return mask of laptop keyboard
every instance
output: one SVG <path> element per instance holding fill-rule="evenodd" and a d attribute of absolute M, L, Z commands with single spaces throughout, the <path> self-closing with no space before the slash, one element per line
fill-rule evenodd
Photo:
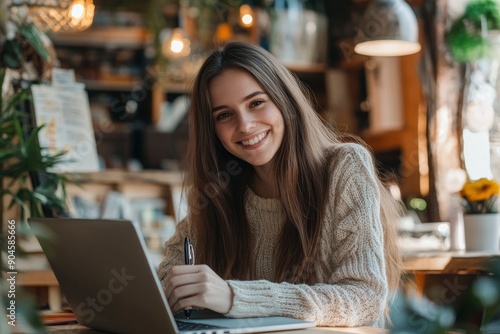
<path fill-rule="evenodd" d="M 188 332 L 197 331 L 205 333 L 211 333 L 210 329 L 223 329 L 223 327 L 217 326 L 209 325 L 198 323 L 186 322 L 178 320 L 176 320 L 177 326 L 180 332 L 186 331 Z"/>

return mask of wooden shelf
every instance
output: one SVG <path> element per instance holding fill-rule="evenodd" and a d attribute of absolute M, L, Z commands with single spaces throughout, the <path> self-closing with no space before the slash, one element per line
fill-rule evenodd
<path fill-rule="evenodd" d="M 112 80 L 86 80 L 82 81 L 86 86 L 86 90 L 95 90 L 118 91 L 129 91 L 137 87 L 141 87 L 142 82 L 138 80 L 126 80 L 120 81 L 116 80 L 110 81 Z"/>
<path fill-rule="evenodd" d="M 177 94 L 188 94 L 190 90 L 190 83 L 180 82 L 176 83 L 172 82 L 167 82 L 169 83 L 165 83 L 162 85 L 163 91 L 164 93 Z"/>
<path fill-rule="evenodd" d="M 287 68 L 291 71 L 296 73 L 311 74 L 320 74 L 324 73 L 327 69 L 327 65 L 322 63 L 317 63 L 319 64 L 303 65 L 296 64 L 292 65 L 286 65 Z"/>
<path fill-rule="evenodd" d="M 109 49 L 116 48 L 142 48 L 146 44 L 150 42 L 150 37 L 148 32 L 145 28 L 139 27 L 101 27 L 99 28 L 91 28 L 82 32 L 68 32 L 51 34 L 50 37 L 56 45 L 87 47 L 92 46 L 104 47 Z"/>
<path fill-rule="evenodd" d="M 404 130 L 394 130 L 381 133 L 373 133 L 366 131 L 361 134 L 361 138 L 371 147 L 374 152 L 385 152 L 393 150 L 400 149 L 402 144 L 402 140 L 404 135 Z"/>
<path fill-rule="evenodd" d="M 182 186 L 184 180 L 184 176 L 182 172 L 165 171 L 157 170 L 147 170 L 139 172 L 133 172 L 118 170 L 108 170 L 99 172 L 75 174 L 67 175 L 70 179 L 78 182 L 85 183 L 115 184 L 122 183 L 150 183 L 160 185 L 178 185 Z"/>
<path fill-rule="evenodd" d="M 20 272 L 18 275 L 18 284 L 21 286 L 60 286 L 52 270 L 48 269 L 47 270 L 31 271 Z"/>

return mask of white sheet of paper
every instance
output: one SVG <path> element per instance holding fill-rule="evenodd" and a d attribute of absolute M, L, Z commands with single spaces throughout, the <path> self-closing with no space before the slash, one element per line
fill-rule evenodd
<path fill-rule="evenodd" d="M 55 86 L 61 86 L 63 85 L 75 83 L 75 74 L 73 69 L 72 69 L 53 68 L 52 73 L 52 85 Z"/>
<path fill-rule="evenodd" d="M 32 90 L 34 107 L 37 125 L 48 124 L 39 132 L 39 141 L 42 148 L 47 149 L 51 153 L 66 151 L 62 161 L 53 172 L 93 172 L 99 170 L 98 156 L 90 112 L 88 97 L 83 84 L 67 82 L 64 86 L 33 85 Z"/>

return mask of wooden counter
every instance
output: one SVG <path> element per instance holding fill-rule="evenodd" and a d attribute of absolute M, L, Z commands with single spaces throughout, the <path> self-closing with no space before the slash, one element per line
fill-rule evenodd
<path fill-rule="evenodd" d="M 318 327 L 309 329 L 288 331 L 272 332 L 278 334 L 282 334 L 286 333 L 293 334 L 329 334 L 342 333 L 361 334 L 365 334 L 390 333 L 388 329 L 383 329 L 367 327 L 359 327 L 349 328 L 337 327 L 333 328 L 329 327 Z M 63 333 L 86 334 L 99 334 L 104 332 L 91 329 L 83 326 L 77 325 L 58 325 L 56 326 L 47 326 L 46 328 L 48 333 Z M 16 334 L 20 334 L 25 332 L 15 330 L 11 333 Z M 147 331 L 147 324 L 145 324 L 145 331 Z"/>
<path fill-rule="evenodd" d="M 484 274 L 488 272 L 488 261 L 494 258 L 500 256 L 500 252 L 473 252 L 457 251 L 453 252 L 449 251 L 434 251 L 424 252 L 419 252 L 405 254 L 403 262 L 403 268 L 407 276 L 413 277 L 414 285 L 418 292 L 426 295 L 431 290 L 437 285 L 444 284 L 446 290 L 451 278 L 454 283 L 464 287 L 468 286 L 474 279 L 476 275 Z"/>

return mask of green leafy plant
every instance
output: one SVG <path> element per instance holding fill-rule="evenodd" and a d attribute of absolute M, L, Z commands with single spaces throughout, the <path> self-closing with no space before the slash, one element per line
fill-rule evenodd
<path fill-rule="evenodd" d="M 15 28 L 15 32 L 12 38 L 6 38 L 0 49 L 0 68 L 8 68 L 16 71 L 20 74 L 29 72 L 27 65 L 31 65 L 30 67 L 35 69 L 37 73 L 32 75 L 41 76 L 47 66 L 52 65 L 48 50 L 43 42 L 39 31 L 35 24 L 25 19 L 21 19 L 11 22 Z"/>
<path fill-rule="evenodd" d="M 67 177 L 51 171 L 62 159 L 63 153 L 51 154 L 39 146 L 38 135 L 44 126 L 34 126 L 29 112 L 31 101 L 29 84 L 21 80 L 7 80 L 7 70 L 16 72 L 18 78 L 22 78 L 22 74 L 30 67 L 35 68 L 40 76 L 49 58 L 36 26 L 28 22 L 16 22 L 16 31 L 12 38 L 4 38 L 0 48 L 0 86 L 1 90 L 0 99 L 0 206 L 7 198 L 8 208 L 14 210 L 16 217 L 2 217 L 0 224 L 0 234 L 9 230 L 1 225 L 10 221 L 15 222 L 15 238 L 8 238 L 9 234 L 0 236 L 0 268 L 4 271 L 16 271 L 15 265 L 3 262 L 4 258 L 9 259 L 8 255 L 19 257 L 23 255 L 23 251 L 17 242 L 34 233 L 39 236 L 40 231 L 30 231 L 27 227 L 26 218 L 30 216 L 40 217 L 45 215 L 42 207 L 48 211 L 61 213 L 65 212 L 66 185 Z M 0 285 L 0 305 L 4 310 L 14 302 L 16 322 L 22 318 L 30 333 L 44 333 L 45 331 L 35 305 L 34 299 L 19 287 L 12 294 L 7 280 L 1 280 Z M 9 323 L 13 319 L 5 316 L 0 319 L 0 332 L 10 332 Z M 33 176 L 38 176 L 38 182 L 32 183 Z"/>
<path fill-rule="evenodd" d="M 10 199 L 8 208 L 18 207 L 19 216 L 11 220 L 15 221 L 15 239 L 9 239 L 18 241 L 31 234 L 25 223 L 26 217 L 31 216 L 40 217 L 44 215 L 41 209 L 41 205 L 51 210 L 61 212 L 65 211 L 65 188 L 66 176 L 59 175 L 47 171 L 58 164 L 63 154 L 49 155 L 43 153 L 38 143 L 38 134 L 42 126 L 37 127 L 29 134 L 25 136 L 29 131 L 27 122 L 29 118 L 26 114 L 20 112 L 19 107 L 29 101 L 29 88 L 21 89 L 10 95 L 0 94 L 0 157 L 0 186 L 0 199 L 6 198 Z M 27 320 L 32 332 L 43 332 L 43 325 L 37 315 L 35 303 L 32 297 L 26 294 L 20 289 L 15 289 L 16 317 L 22 317 Z M 18 243 L 12 243 L 14 247 L 12 253 L 6 252 L 15 257 L 23 256 L 23 252 Z M 9 243 L 7 234 L 0 239 L 2 252 L 7 251 Z M 39 184 L 34 187 L 31 182 L 31 178 L 34 173 L 38 173 L 41 177 Z M 10 295 L 10 289 L 0 295 L 5 301 L 0 303 L 10 305 L 11 298 L 4 298 Z M 2 263 L 1 270 L 12 271 L 14 267 Z M 0 87 L 5 82 L 5 69 L 0 74 Z M 62 196 L 57 196 L 58 188 L 62 188 Z M 15 217 L 4 217 L 7 222 Z M 42 231 L 32 231 L 38 235 Z"/>
<path fill-rule="evenodd" d="M 491 56 L 493 52 L 492 44 L 488 38 L 484 33 L 484 30 L 488 31 L 500 29 L 500 3 L 495 0 L 476 0 L 470 2 L 466 7 L 464 14 L 454 21 L 446 37 L 450 50 L 451 54 L 456 61 L 461 62 L 468 62 Z"/>
<path fill-rule="evenodd" d="M 1 109 L 0 114 L 0 131 L 2 135 L 0 139 L 0 164 L 2 168 L 0 172 L 0 179 L 5 180 L 4 187 L 0 192 L 1 197 L 6 196 L 10 198 L 9 208 L 17 204 L 20 208 L 20 221 L 24 222 L 26 215 L 38 217 L 44 216 L 40 206 L 42 205 L 59 212 L 65 211 L 65 188 L 66 176 L 50 172 L 60 161 L 64 152 L 53 155 L 45 153 L 38 143 L 38 135 L 44 126 L 35 127 L 30 134 L 29 116 L 20 112 L 18 108 L 29 100 L 29 90 L 25 88 L 20 90 L 11 96 L 0 96 Z M 31 177 L 35 173 L 40 175 L 40 183 L 32 188 Z M 0 84 L 3 84 L 5 76 L 4 70 L 0 74 Z M 59 185 L 62 187 L 63 196 L 56 196 Z"/>

